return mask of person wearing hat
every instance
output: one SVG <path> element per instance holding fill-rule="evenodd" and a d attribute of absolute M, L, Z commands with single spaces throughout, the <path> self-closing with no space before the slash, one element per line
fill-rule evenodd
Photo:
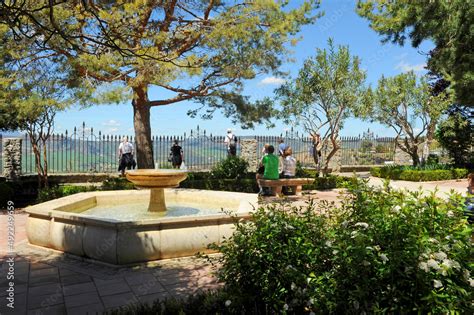
<path fill-rule="evenodd" d="M 237 137 L 233 134 L 231 129 L 227 129 L 227 134 L 224 141 L 227 147 L 228 156 L 234 156 L 236 155 L 237 141 Z"/>

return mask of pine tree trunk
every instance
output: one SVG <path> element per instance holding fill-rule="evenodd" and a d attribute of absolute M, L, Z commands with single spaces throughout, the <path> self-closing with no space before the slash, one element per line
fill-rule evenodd
<path fill-rule="evenodd" d="M 132 102 L 134 113 L 135 144 L 135 149 L 138 169 L 154 169 L 154 162 L 152 145 L 150 119 L 150 107 L 148 104 L 147 92 L 145 87 L 138 87 L 133 89 L 134 93 L 134 98 Z"/>

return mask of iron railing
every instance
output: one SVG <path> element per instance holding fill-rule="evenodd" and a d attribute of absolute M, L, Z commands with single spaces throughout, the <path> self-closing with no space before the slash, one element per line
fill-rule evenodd
<path fill-rule="evenodd" d="M 65 133 L 52 135 L 46 145 L 48 161 L 48 173 L 109 173 L 118 172 L 118 147 L 124 135 L 107 135 L 100 132 L 96 133 L 82 124 L 81 128 L 74 128 L 72 132 L 65 131 Z M 175 139 L 182 146 L 187 167 L 196 170 L 204 170 L 211 169 L 215 164 L 224 159 L 227 155 L 226 145 L 224 144 L 225 136 L 217 136 L 208 133 L 198 127 L 194 130 L 180 135 L 164 135 L 152 137 L 154 158 L 156 167 L 161 168 L 170 168 L 171 164 L 168 160 L 170 149 Z M 386 161 L 393 160 L 395 149 L 395 138 L 390 138 L 364 137 L 341 137 L 341 147 L 342 165 L 371 165 L 382 164 Z M 286 143 L 292 147 L 295 158 L 304 166 L 314 166 L 311 150 L 311 139 L 305 135 L 291 130 L 278 136 L 237 136 L 239 140 L 246 139 L 257 139 L 257 150 L 256 154 L 259 159 L 262 155 L 261 148 L 267 143 L 274 145 L 277 150 L 279 140 L 283 137 Z M 32 147 L 28 136 L 24 134 L 22 149 L 22 174 L 28 174 L 35 173 L 35 161 Z M 329 153 L 326 147 L 323 152 L 322 159 Z M 134 137 L 129 135 L 129 141 L 134 143 Z M 240 155 L 240 146 L 238 145 L 236 154 Z M 0 142 L 0 155 L 3 151 L 1 147 L 3 141 Z M 2 170 L 2 163 L 0 163 L 0 170 Z"/>

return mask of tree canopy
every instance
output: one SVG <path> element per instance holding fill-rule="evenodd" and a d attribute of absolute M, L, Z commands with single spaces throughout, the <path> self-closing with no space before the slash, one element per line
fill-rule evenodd
<path fill-rule="evenodd" d="M 269 102 L 261 102 L 252 107 L 245 97 L 240 96 L 243 80 L 254 78 L 257 74 L 270 72 L 278 73 L 278 68 L 287 56 L 289 43 L 295 43 L 295 36 L 302 25 L 314 22 L 318 15 L 312 11 L 320 5 L 318 0 L 303 1 L 297 8 L 287 8 L 288 1 L 261 0 L 253 1 L 134 1 L 94 1 L 93 11 L 89 1 L 61 1 L 42 10 L 32 1 L 28 1 L 23 9 L 28 11 L 28 18 L 21 18 L 22 30 L 28 29 L 28 34 L 35 34 L 28 59 L 59 57 L 64 58 L 73 70 L 68 82 L 82 81 L 98 88 L 106 82 L 115 88 L 128 89 L 134 110 L 134 122 L 139 168 L 150 168 L 154 166 L 151 146 L 150 107 L 168 105 L 187 100 L 194 100 L 208 106 L 205 115 L 210 116 L 214 110 L 221 110 L 226 114 L 239 120 L 246 120 L 247 126 L 252 126 L 250 119 L 259 120 Z M 111 36 L 121 49 L 102 44 L 95 39 Z M 161 90 L 156 98 L 150 99 L 149 89 L 153 85 Z M 18 27 L 9 30 L 18 33 Z M 124 49 L 133 53 L 124 54 Z M 112 96 L 124 94 L 108 93 Z M 27 34 L 18 37 L 23 40 Z"/>
<path fill-rule="evenodd" d="M 427 148 L 434 137 L 436 126 L 440 119 L 443 113 L 448 107 L 451 102 L 451 100 L 445 91 L 435 96 L 425 78 L 417 79 L 416 75 L 412 72 L 407 72 L 390 78 L 383 77 L 378 81 L 378 85 L 374 92 L 369 90 L 370 99 L 372 100 L 370 109 L 367 113 L 366 117 L 381 123 L 392 129 L 396 132 L 398 139 L 397 144 L 400 148 L 411 156 L 414 165 L 418 165 L 420 161 L 419 156 L 419 145 L 426 142 Z"/>
<path fill-rule="evenodd" d="M 364 109 L 366 90 L 365 85 L 366 73 L 360 67 L 360 61 L 358 57 L 350 55 L 348 46 L 339 46 L 337 50 L 330 38 L 328 42 L 329 49 L 317 49 L 316 55 L 306 60 L 296 79 L 285 84 L 275 91 L 282 107 L 281 114 L 288 122 L 292 121 L 303 126 L 306 131 L 314 135 L 323 131 L 321 139 L 324 144 L 331 143 L 332 147 L 326 159 L 325 170 L 327 172 L 331 158 L 339 148 L 338 139 L 345 120 L 351 115 L 358 114 Z"/>
<path fill-rule="evenodd" d="M 381 0 L 358 0 L 357 13 L 370 21 L 370 27 L 385 37 L 383 41 L 389 41 L 403 45 L 409 37 L 413 47 L 418 47 L 425 40 L 432 40 L 436 48 L 429 52 L 427 67 L 434 73 L 439 74 L 446 80 L 450 82 L 452 89 L 455 93 L 455 102 L 474 107 L 474 56 L 474 6 L 472 1 L 458 0 L 391 1 Z"/>

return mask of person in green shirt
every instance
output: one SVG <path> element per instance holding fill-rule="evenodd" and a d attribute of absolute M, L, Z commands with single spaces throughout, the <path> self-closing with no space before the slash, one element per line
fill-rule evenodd
<path fill-rule="evenodd" d="M 279 158 L 275 155 L 273 154 L 275 149 L 274 150 L 274 146 L 270 145 L 268 148 L 268 154 L 262 158 L 262 163 L 264 167 L 264 171 L 263 178 L 266 179 L 279 179 Z"/>

